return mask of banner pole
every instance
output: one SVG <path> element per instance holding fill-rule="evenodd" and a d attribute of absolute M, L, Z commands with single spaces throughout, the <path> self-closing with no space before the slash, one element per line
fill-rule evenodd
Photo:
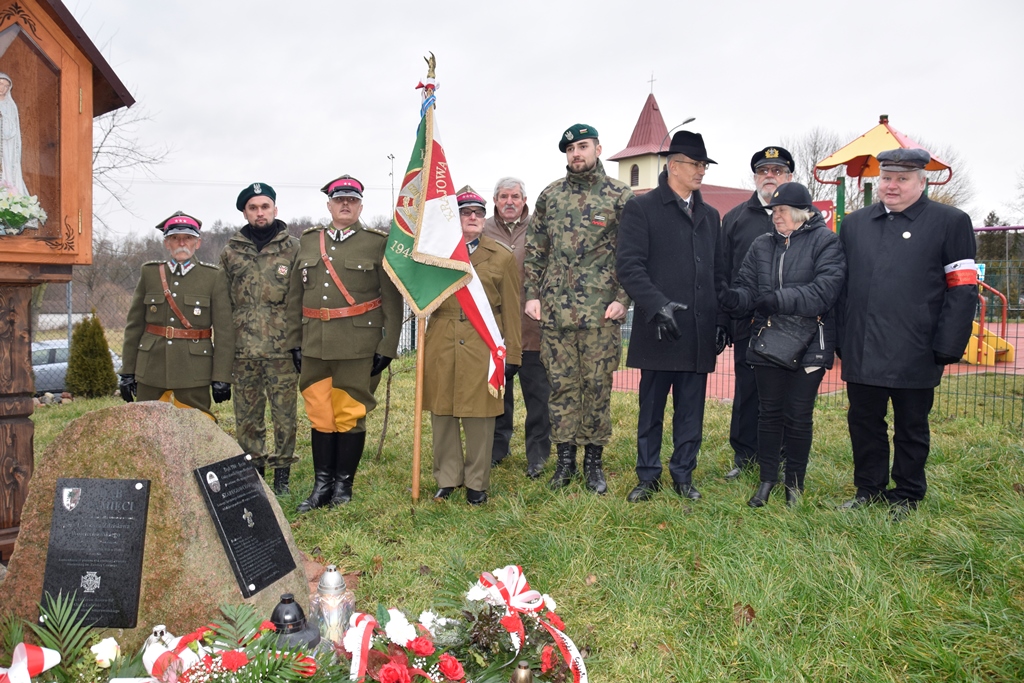
<path fill-rule="evenodd" d="M 426 317 L 417 317 L 417 354 L 415 387 L 413 448 L 412 471 L 412 503 L 417 503 L 419 499 L 421 459 L 422 416 L 423 402 L 423 376 L 425 360 L 425 337 Z"/>

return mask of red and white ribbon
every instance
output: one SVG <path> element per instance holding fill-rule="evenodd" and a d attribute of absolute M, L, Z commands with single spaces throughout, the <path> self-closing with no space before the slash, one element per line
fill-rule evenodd
<path fill-rule="evenodd" d="M 351 651 L 352 657 L 350 669 L 350 680 L 357 680 L 365 675 L 367 666 L 367 658 L 374 629 L 378 623 L 373 616 L 365 613 L 356 613 L 352 618 L 352 626 L 346 636 L 347 641 L 350 632 L 355 641 L 359 643 L 358 647 Z"/>
<path fill-rule="evenodd" d="M 544 597 L 537 591 L 531 589 L 521 567 L 517 565 L 510 565 L 494 571 L 497 576 L 488 572 L 481 573 L 480 582 L 484 587 L 496 589 L 505 603 L 508 615 L 501 621 L 510 634 L 518 656 L 525 637 L 525 628 L 519 615 L 525 613 L 533 615 L 552 637 L 564 659 L 572 671 L 575 683 L 587 683 L 589 679 L 582 656 L 572 640 L 559 629 L 541 616 L 541 612 L 544 605 Z"/>
<path fill-rule="evenodd" d="M 61 660 L 60 654 L 56 651 L 21 642 L 14 648 L 11 667 L 7 669 L 0 668 L 0 683 L 29 683 L 33 677 L 57 665 Z"/>

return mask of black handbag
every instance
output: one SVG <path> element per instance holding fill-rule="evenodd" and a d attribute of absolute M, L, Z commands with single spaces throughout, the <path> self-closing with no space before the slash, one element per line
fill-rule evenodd
<path fill-rule="evenodd" d="M 814 319 L 802 316 L 776 314 L 769 317 L 756 335 L 750 338 L 749 349 L 768 361 L 780 367 L 796 371 L 820 323 L 820 318 Z"/>

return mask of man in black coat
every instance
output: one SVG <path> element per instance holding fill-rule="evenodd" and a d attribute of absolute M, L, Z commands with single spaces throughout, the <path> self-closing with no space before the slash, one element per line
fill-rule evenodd
<path fill-rule="evenodd" d="M 769 146 L 752 155 L 750 166 L 754 174 L 755 190 L 748 201 L 733 208 L 723 216 L 718 249 L 726 266 L 730 286 L 734 285 L 742 263 L 753 241 L 760 235 L 774 231 L 770 210 L 765 208 L 778 186 L 791 181 L 795 167 L 792 155 L 783 147 Z M 730 429 L 730 443 L 734 452 L 734 467 L 724 475 L 726 480 L 736 480 L 745 468 L 755 464 L 757 449 L 758 411 L 758 393 L 753 369 L 747 362 L 747 342 L 750 336 L 750 317 L 732 320 L 732 332 L 735 380 Z"/>
<path fill-rule="evenodd" d="M 659 489 L 662 468 L 660 456 L 664 411 L 669 390 L 673 392 L 673 453 L 669 467 L 676 493 L 695 500 L 701 497 L 691 478 L 701 443 L 707 373 L 714 371 L 716 358 L 728 341 L 725 316 L 720 320 L 716 289 L 725 283 L 724 263 L 716 261 L 716 244 L 720 227 L 719 212 L 701 199 L 700 186 L 709 164 L 717 163 L 708 158 L 702 136 L 685 130 L 675 134 L 666 153 L 668 165 L 660 174 L 658 188 L 627 202 L 619 228 L 617 271 L 619 282 L 636 304 L 626 366 L 641 369 L 636 467 L 639 483 L 627 497 L 630 502 L 646 501 Z"/>
<path fill-rule="evenodd" d="M 854 463 L 855 497 L 841 506 L 851 510 L 875 501 L 888 501 L 898 519 L 923 499 L 926 491 L 925 465 L 931 444 L 928 417 L 945 365 L 959 362 L 969 340 L 977 299 L 976 244 L 969 216 L 956 208 L 930 201 L 924 194 L 929 153 L 919 149 L 895 149 L 878 154 L 880 202 L 850 214 L 842 223 L 840 236 L 848 262 L 848 283 L 838 305 L 839 349 L 850 404 L 848 419 Z M 892 477 L 895 486 L 889 490 L 889 446 L 886 417 L 889 400 L 893 404 L 894 426 Z"/>

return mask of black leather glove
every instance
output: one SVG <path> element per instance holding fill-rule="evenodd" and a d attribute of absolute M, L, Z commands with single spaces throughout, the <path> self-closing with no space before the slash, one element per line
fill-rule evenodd
<path fill-rule="evenodd" d="M 119 385 L 120 395 L 125 402 L 134 402 L 137 392 L 137 382 L 134 374 L 122 374 L 120 376 Z"/>
<path fill-rule="evenodd" d="M 723 310 L 730 313 L 735 311 L 738 309 L 740 301 L 740 295 L 738 291 L 734 289 L 727 289 L 722 291 L 719 297 L 719 302 Z"/>
<path fill-rule="evenodd" d="M 520 365 L 505 363 L 505 375 L 506 381 L 510 381 L 518 372 L 520 368 Z"/>
<path fill-rule="evenodd" d="M 778 301 L 776 293 L 772 292 L 759 297 L 755 302 L 755 308 L 757 312 L 766 317 L 767 317 L 778 311 Z"/>
<path fill-rule="evenodd" d="M 948 365 L 957 363 L 961 360 L 961 356 L 950 356 L 937 351 L 933 351 L 934 360 L 937 365 Z"/>
<path fill-rule="evenodd" d="M 294 366 L 297 372 L 301 373 L 302 355 L 301 348 L 295 348 L 290 350 L 292 357 Z"/>
<path fill-rule="evenodd" d="M 835 348 L 835 353 L 836 357 L 842 360 L 842 356 L 841 349 L 838 347 Z"/>
<path fill-rule="evenodd" d="M 393 359 L 379 354 L 375 353 L 373 359 L 373 363 L 370 375 L 372 377 L 380 374 L 389 366 Z"/>
<path fill-rule="evenodd" d="M 215 403 L 222 403 L 231 399 L 231 386 L 229 383 L 217 381 L 213 381 L 211 384 L 212 392 L 212 397 Z"/>
<path fill-rule="evenodd" d="M 687 304 L 670 301 L 660 309 L 655 315 L 654 321 L 657 327 L 656 336 L 659 341 L 664 340 L 674 341 L 680 338 L 681 334 L 674 318 L 675 311 L 684 311 L 688 309 Z"/>
<path fill-rule="evenodd" d="M 716 325 L 716 355 L 720 355 L 724 351 L 726 347 L 732 345 L 732 340 L 731 335 L 727 327 L 722 325 Z"/>

